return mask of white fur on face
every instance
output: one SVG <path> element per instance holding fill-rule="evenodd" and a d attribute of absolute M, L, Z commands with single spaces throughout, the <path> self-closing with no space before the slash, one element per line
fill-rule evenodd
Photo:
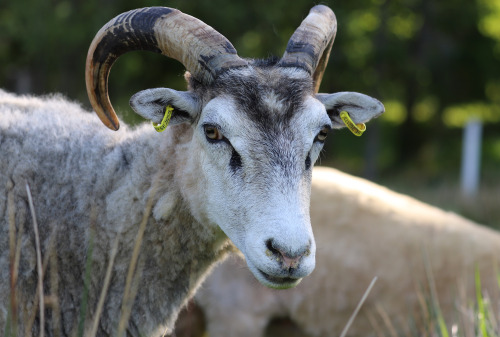
<path fill-rule="evenodd" d="M 234 100 L 226 95 L 214 99 L 206 105 L 195 128 L 192 146 L 196 147 L 197 157 L 193 159 L 200 168 L 199 172 L 206 177 L 199 177 L 198 198 L 205 201 L 197 204 L 204 209 L 198 211 L 200 218 L 220 227 L 245 256 L 250 269 L 259 281 L 270 287 L 283 288 L 294 286 L 315 268 L 315 244 L 309 217 L 310 190 L 312 166 L 320 154 L 322 144 L 314 140 L 324 126 L 331 127 L 331 122 L 322 103 L 311 97 L 307 98 L 302 111 L 297 111 L 288 122 L 270 130 L 281 130 L 276 133 L 267 133 L 238 108 Z M 226 141 L 210 142 L 205 138 L 204 125 L 216 126 L 225 137 Z M 269 248 L 275 247 L 288 256 L 299 256 L 300 260 L 293 269 L 285 268 L 281 255 Z M 236 152 L 241 159 L 241 166 L 234 167 L 230 163 Z M 266 105 L 279 104 L 270 93 L 266 98 Z M 311 166 L 305 167 L 308 156 Z"/>

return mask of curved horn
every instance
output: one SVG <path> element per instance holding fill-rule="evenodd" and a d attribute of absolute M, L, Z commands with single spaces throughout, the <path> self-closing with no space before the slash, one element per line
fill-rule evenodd
<path fill-rule="evenodd" d="M 285 53 L 278 64 L 283 67 L 299 67 L 307 71 L 312 75 L 314 86 L 314 92 L 318 91 L 325 70 L 336 33 L 337 27 L 337 23 L 336 18 L 333 12 L 329 7 L 322 5 L 317 5 L 311 9 L 307 17 L 305 18 L 289 40 Z"/>
<path fill-rule="evenodd" d="M 119 122 L 108 96 L 108 76 L 111 67 L 118 57 L 129 51 L 144 50 L 155 52 L 180 61 L 192 75 L 196 79 L 205 84 L 211 83 L 220 73 L 229 68 L 246 66 L 247 62 L 239 57 L 233 46 L 226 38 L 209 26 L 197 19 L 174 9 L 163 7 L 148 7 L 134 10 L 118 15 L 99 30 L 90 46 L 86 62 L 86 83 L 88 96 L 93 107 L 101 120 L 109 128 L 116 131 L 119 127 Z"/>

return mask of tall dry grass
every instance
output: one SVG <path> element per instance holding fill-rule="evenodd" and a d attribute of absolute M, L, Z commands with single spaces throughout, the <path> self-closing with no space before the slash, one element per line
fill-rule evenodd
<path fill-rule="evenodd" d="M 48 247 L 43 256 L 41 251 L 36 213 L 36 206 L 33 201 L 28 183 L 26 189 L 34 228 L 36 249 L 38 282 L 32 310 L 20 318 L 19 313 L 19 297 L 18 280 L 19 264 L 21 253 L 21 241 L 24 230 L 22 222 L 16 230 L 14 196 L 9 191 L 8 193 L 9 245 L 10 304 L 7 322 L 4 331 L 0 331 L 1 336 L 7 337 L 28 336 L 34 336 L 33 331 L 39 331 L 38 336 L 44 337 L 46 328 L 45 321 L 46 313 L 50 313 L 52 330 L 51 334 L 58 337 L 63 335 L 61 327 L 61 311 L 58 298 L 58 278 L 57 255 L 54 244 L 55 234 L 55 228 L 50 236 Z M 96 337 L 97 333 L 99 322 L 109 287 L 114 263 L 118 250 L 120 236 L 116 237 L 112 246 L 103 284 L 91 323 L 87 325 L 85 321 L 87 314 L 91 271 L 94 233 L 91 229 L 81 297 L 80 315 L 77 323 L 75 321 L 74 336 L 83 337 Z M 130 260 L 122 302 L 121 313 L 116 336 L 125 336 L 128 322 L 139 285 L 143 265 L 139 257 L 142 240 L 148 219 L 151 213 L 155 188 L 151 192 L 138 232 Z M 26 330 L 22 333 L 18 330 L 22 319 Z M 44 289 L 44 277 L 48 277 L 49 289 Z M 34 323 L 38 317 L 39 327 L 34 330 Z"/>
<path fill-rule="evenodd" d="M 500 337 L 500 296 L 484 292 L 481 286 L 481 275 L 476 271 L 476 291 L 475 298 L 467 298 L 464 291 L 457 294 L 455 320 L 446 322 L 441 314 L 431 273 L 428 277 L 429 292 L 420 292 L 420 314 L 406 322 L 395 322 L 380 308 L 369 317 L 377 337 L 495 337 Z M 61 336 L 61 310 L 58 300 L 58 279 L 57 256 L 54 243 L 55 231 L 51 233 L 48 247 L 43 256 L 37 243 L 37 264 L 39 279 L 32 311 L 24 315 L 19 315 L 18 271 L 21 252 L 21 238 L 24 232 L 22 224 L 16 229 L 15 218 L 16 211 L 12 194 L 8 193 L 9 242 L 10 299 L 9 318 L 4 330 L 0 332 L 4 337 L 19 336 L 31 336 L 37 316 L 41 326 L 43 321 L 41 312 L 50 312 L 52 332 L 53 336 Z M 142 264 L 139 257 L 142 238 L 152 206 L 151 198 L 145 210 L 138 232 L 126 279 L 126 288 L 123 295 L 120 322 L 117 336 L 123 337 L 140 281 Z M 88 258 L 83 284 L 81 316 L 74 330 L 76 336 L 93 337 L 97 335 L 97 329 L 110 282 L 113 265 L 119 245 L 119 236 L 113 243 L 103 284 L 96 309 L 89 329 L 85 330 L 84 320 L 87 308 L 86 298 L 89 287 L 88 276 L 91 272 L 92 243 L 89 245 Z M 450 202 L 450 198 L 457 201 L 456 205 L 463 201 L 467 207 L 473 207 L 474 203 L 464 200 L 454 189 L 444 186 L 432 192 L 413 191 L 417 197 L 421 193 L 429 199 L 436 198 Z M 479 199 L 481 206 L 491 209 L 491 214 L 497 214 L 500 210 L 499 204 L 490 205 L 491 196 L 497 197 L 500 192 L 491 184 L 489 189 L 483 190 Z M 33 223 L 36 228 L 36 206 L 31 199 L 29 203 L 33 219 Z M 43 289 L 43 280 L 48 276 L 49 289 Z M 21 319 L 25 328 L 24 332 L 17 331 Z M 273 337 L 280 337 L 279 331 L 273 329 Z M 500 288 L 500 273 L 496 270 L 497 280 Z M 38 327 L 39 335 L 43 337 L 44 329 Z M 356 325 L 355 314 L 350 324 Z M 28 195 L 32 198 L 27 185 Z"/>
<path fill-rule="evenodd" d="M 481 284 L 481 276 L 477 268 L 474 275 L 475 283 L 475 298 L 467 297 L 465 287 L 459 287 L 455 301 L 454 311 L 451 319 L 446 320 L 441 310 L 432 272 L 428 264 L 426 268 L 427 280 L 426 290 L 418 290 L 419 309 L 416 315 L 405 322 L 394 322 L 381 308 L 377 308 L 377 314 L 369 314 L 369 320 L 373 327 L 377 337 L 496 337 L 500 336 L 500 322 L 499 318 L 500 300 L 499 292 L 492 294 L 484 290 Z M 500 291 L 500 274 L 496 270 L 498 288 Z"/>

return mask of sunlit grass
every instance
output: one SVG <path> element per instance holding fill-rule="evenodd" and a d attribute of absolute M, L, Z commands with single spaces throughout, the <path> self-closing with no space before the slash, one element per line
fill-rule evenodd
<path fill-rule="evenodd" d="M 419 292 L 420 304 L 419 311 L 406 322 L 406 326 L 399 325 L 390 318 L 381 308 L 377 307 L 374 315 L 370 313 L 369 318 L 377 337 L 449 337 L 500 337 L 500 328 L 498 324 L 498 318 L 495 313 L 494 305 L 500 305 L 500 298 L 492 298 L 482 287 L 479 269 L 475 270 L 475 298 L 455 298 L 455 307 L 453 312 L 447 312 L 446 319 L 439 305 L 438 296 L 434 288 L 432 274 L 427 269 L 429 289 L 425 296 L 423 291 Z M 500 290 L 500 274 L 496 273 L 499 288 Z"/>

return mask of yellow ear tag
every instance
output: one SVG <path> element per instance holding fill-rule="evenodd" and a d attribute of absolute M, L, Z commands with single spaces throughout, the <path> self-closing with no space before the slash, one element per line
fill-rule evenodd
<path fill-rule="evenodd" d="M 349 115 L 347 111 L 341 111 L 340 116 L 343 121 L 347 127 L 353 134 L 357 136 L 361 136 L 366 129 L 366 125 L 364 123 L 356 124 L 353 122 Z"/>
<path fill-rule="evenodd" d="M 174 110 L 172 106 L 171 105 L 167 105 L 164 116 L 160 124 L 157 124 L 153 122 L 153 125 L 156 131 L 159 132 L 163 132 L 167 127 L 170 121 L 172 114 L 173 110 Z"/>

